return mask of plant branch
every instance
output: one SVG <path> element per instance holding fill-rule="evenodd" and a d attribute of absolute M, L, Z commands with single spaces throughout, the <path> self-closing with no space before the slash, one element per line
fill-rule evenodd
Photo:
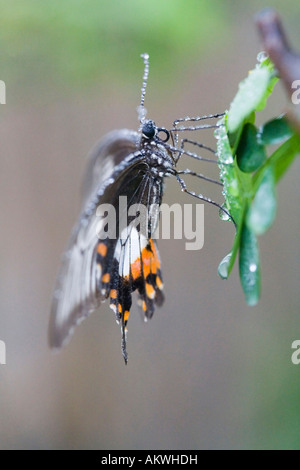
<path fill-rule="evenodd" d="M 277 12 L 271 8 L 267 8 L 259 12 L 256 18 L 256 24 L 263 42 L 264 49 L 268 54 L 277 69 L 282 80 L 290 101 L 292 104 L 292 96 L 295 91 L 295 85 L 293 88 L 294 81 L 300 81 L 300 55 L 293 51 L 289 44 L 280 18 Z M 289 118 L 294 126 L 296 125 L 298 132 L 300 132 L 300 123 L 296 116 L 289 113 Z M 300 105 L 294 103 L 294 109 L 299 117 Z"/>

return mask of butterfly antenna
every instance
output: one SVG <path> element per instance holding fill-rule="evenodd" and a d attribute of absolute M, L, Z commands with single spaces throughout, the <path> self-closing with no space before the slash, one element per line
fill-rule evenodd
<path fill-rule="evenodd" d="M 138 117 L 141 124 L 145 119 L 145 118 L 147 111 L 144 105 L 146 90 L 149 73 L 149 54 L 145 53 L 144 53 L 140 55 L 143 58 L 144 62 L 144 67 L 143 82 L 141 90 L 141 99 L 140 104 L 137 109 L 138 113 Z"/>

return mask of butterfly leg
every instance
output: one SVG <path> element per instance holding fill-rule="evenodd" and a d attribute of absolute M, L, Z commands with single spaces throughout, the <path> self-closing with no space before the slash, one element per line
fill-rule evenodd
<path fill-rule="evenodd" d="M 176 173 L 176 178 L 179 183 L 181 187 L 182 191 L 205 202 L 207 202 L 219 208 L 222 212 L 226 214 L 228 218 L 232 221 L 236 229 L 236 224 L 234 220 L 228 211 L 222 206 L 218 203 L 207 197 L 201 194 L 198 194 L 192 191 L 188 191 L 186 184 L 182 178 L 177 174 Z"/>
<path fill-rule="evenodd" d="M 202 129 L 216 128 L 220 126 L 219 125 L 211 124 L 207 124 L 194 126 L 190 125 L 182 125 L 178 127 L 179 124 L 193 122 L 193 123 L 209 119 L 217 119 L 223 117 L 225 113 L 218 113 L 216 114 L 212 114 L 200 116 L 192 117 L 188 116 L 181 118 L 179 118 L 173 122 L 173 129 L 170 131 L 174 132 L 175 136 L 175 145 L 177 148 L 178 144 L 178 132 L 183 131 L 192 131 Z"/>

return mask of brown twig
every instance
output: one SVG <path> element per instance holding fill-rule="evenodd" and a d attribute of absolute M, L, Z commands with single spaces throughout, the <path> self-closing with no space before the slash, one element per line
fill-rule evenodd
<path fill-rule="evenodd" d="M 292 104 L 292 97 L 295 91 L 295 82 L 300 80 L 300 55 L 293 51 L 289 44 L 278 13 L 273 8 L 267 8 L 258 13 L 256 20 L 257 27 L 262 38 L 264 50 L 266 51 L 278 71 L 279 75 L 282 80 L 290 101 Z M 289 113 L 289 118 L 294 126 L 296 125 L 298 131 L 300 134 L 300 125 L 299 118 Z M 300 104 L 293 103 L 297 115 L 299 115 Z"/>

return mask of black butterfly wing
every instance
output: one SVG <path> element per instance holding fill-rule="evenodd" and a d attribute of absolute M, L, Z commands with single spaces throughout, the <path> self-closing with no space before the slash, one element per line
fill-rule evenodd
<path fill-rule="evenodd" d="M 59 348 L 65 344 L 70 337 L 76 325 L 98 307 L 102 297 L 99 288 L 99 274 L 96 261 L 99 229 L 99 218 L 96 213 L 97 206 L 102 203 L 110 202 L 120 186 L 122 180 L 126 179 L 128 171 L 139 162 L 140 158 L 137 151 L 139 143 L 139 133 L 127 130 L 119 130 L 108 134 L 99 144 L 91 154 L 84 183 L 84 208 L 79 220 L 73 229 L 66 251 L 62 258 L 61 266 L 54 290 L 49 327 L 49 340 L 51 348 Z"/>
<path fill-rule="evenodd" d="M 122 336 L 122 351 L 125 362 L 127 362 L 126 339 L 128 320 L 132 302 L 132 292 L 137 289 L 145 320 L 152 317 L 155 304 L 161 305 L 163 300 L 163 288 L 159 257 L 155 242 L 152 238 L 152 234 L 155 230 L 158 220 L 158 214 L 155 210 L 152 218 L 148 218 L 151 211 L 151 206 L 160 207 L 162 195 L 162 182 L 153 175 L 150 168 L 144 162 L 140 162 L 128 175 L 120 189 L 120 193 L 127 196 L 127 206 L 125 212 L 129 215 L 134 206 L 134 211 L 138 218 L 127 218 L 127 223 L 119 231 L 119 236 L 114 246 L 110 241 L 107 246 L 103 241 L 99 242 L 97 260 L 99 271 L 102 275 L 102 280 L 106 280 L 104 285 L 102 282 L 103 295 L 110 298 L 110 306 L 114 310 L 117 321 L 121 324 Z M 116 200 L 114 204 L 117 208 L 118 204 Z M 122 220 L 122 212 L 119 219 Z"/>
<path fill-rule="evenodd" d="M 83 181 L 82 189 L 83 203 L 83 210 L 90 199 L 91 200 L 101 185 L 101 183 L 110 178 L 118 165 L 122 163 L 127 156 L 138 150 L 140 143 L 140 134 L 134 131 L 126 129 L 119 130 L 116 130 L 109 133 L 99 141 L 89 155 L 86 170 Z"/>

